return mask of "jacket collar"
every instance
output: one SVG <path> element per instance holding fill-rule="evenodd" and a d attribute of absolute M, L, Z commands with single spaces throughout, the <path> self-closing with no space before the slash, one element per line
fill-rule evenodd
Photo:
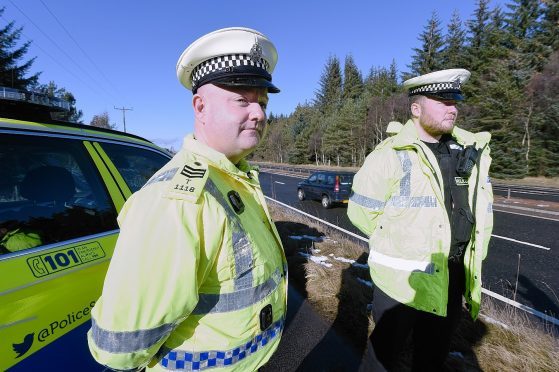
<path fill-rule="evenodd" d="M 195 154 L 205 159 L 207 162 L 215 167 L 241 177 L 247 178 L 247 172 L 254 170 L 245 159 L 240 160 L 238 164 L 233 164 L 225 155 L 213 149 L 201 142 L 195 139 L 193 134 L 189 134 L 184 138 L 182 151 L 187 151 Z"/>
<path fill-rule="evenodd" d="M 458 143 L 464 146 L 476 144 L 476 147 L 481 148 L 485 146 L 489 141 L 491 136 L 489 132 L 472 133 L 455 126 L 452 132 L 452 136 L 456 141 Z M 394 148 L 400 148 L 420 143 L 418 132 L 413 121 L 410 118 L 398 134 L 393 137 L 392 146 Z"/>

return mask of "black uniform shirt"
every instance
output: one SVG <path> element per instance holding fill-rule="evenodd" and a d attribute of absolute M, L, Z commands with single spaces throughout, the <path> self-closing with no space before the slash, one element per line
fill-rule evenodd
<path fill-rule="evenodd" d="M 449 257 L 459 259 L 463 258 L 464 248 L 469 242 L 473 226 L 473 217 L 468 200 L 468 190 L 467 183 L 460 183 L 458 180 L 462 179 L 456 171 L 458 156 L 461 150 L 456 149 L 459 146 L 449 146 L 456 143 L 450 134 L 445 134 L 440 138 L 439 142 L 433 143 L 424 142 L 434 154 L 441 170 L 444 194 L 445 207 L 451 226 L 451 244 Z"/>

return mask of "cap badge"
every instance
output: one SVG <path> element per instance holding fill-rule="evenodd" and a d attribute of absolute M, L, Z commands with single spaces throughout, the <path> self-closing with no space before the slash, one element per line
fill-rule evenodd
<path fill-rule="evenodd" d="M 257 40 L 256 40 L 249 53 L 249 58 L 253 61 L 259 61 L 262 57 L 262 51 L 263 53 L 262 47 L 258 42 Z"/>
<path fill-rule="evenodd" d="M 459 80 L 456 80 L 452 82 L 452 88 L 455 89 L 460 89 L 461 85 Z"/>

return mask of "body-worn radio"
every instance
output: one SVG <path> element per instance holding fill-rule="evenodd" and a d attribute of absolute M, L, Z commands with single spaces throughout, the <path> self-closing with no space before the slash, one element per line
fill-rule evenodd
<path fill-rule="evenodd" d="M 456 172 L 462 177 L 470 177 L 473 168 L 476 163 L 478 156 L 478 150 L 476 149 L 475 144 L 472 146 L 467 146 L 459 153 L 456 168 Z"/>

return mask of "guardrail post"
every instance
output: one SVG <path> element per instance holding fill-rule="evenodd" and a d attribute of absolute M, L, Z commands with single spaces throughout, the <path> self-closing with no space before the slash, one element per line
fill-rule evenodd
<path fill-rule="evenodd" d="M 511 191 L 509 187 L 507 190 L 507 199 L 511 199 L 510 198 Z"/>

